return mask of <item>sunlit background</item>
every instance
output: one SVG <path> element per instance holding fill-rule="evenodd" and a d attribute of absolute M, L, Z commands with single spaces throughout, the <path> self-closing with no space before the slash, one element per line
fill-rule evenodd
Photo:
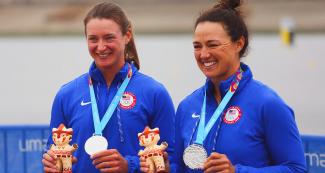
<path fill-rule="evenodd" d="M 60 86 L 82 74 L 87 72 L 91 62 L 83 32 L 83 18 L 88 10 L 98 1 L 84 0 L 0 0 L 0 81 L 0 125 L 35 124 L 48 124 L 50 119 L 50 112 L 53 99 Z M 308 134 L 325 135 L 325 118 L 323 110 L 325 103 L 325 80 L 324 76 L 325 64 L 324 56 L 325 52 L 325 0 L 246 0 L 243 10 L 246 21 L 249 27 L 251 36 L 249 54 L 242 60 L 249 64 L 256 78 L 274 89 L 295 111 L 297 123 L 302 134 Z M 211 6 L 216 2 L 208 0 L 120 0 L 116 2 L 124 9 L 132 22 L 135 33 L 135 40 L 140 57 L 141 71 L 153 77 L 165 85 L 172 97 L 176 108 L 182 99 L 204 83 L 204 77 L 197 67 L 193 56 L 192 39 L 193 24 L 195 19 L 202 10 Z M 288 30 L 293 34 L 288 43 L 283 32 Z"/>

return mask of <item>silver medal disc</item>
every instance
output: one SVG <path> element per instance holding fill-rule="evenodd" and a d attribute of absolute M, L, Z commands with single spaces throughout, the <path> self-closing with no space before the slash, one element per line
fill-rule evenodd
<path fill-rule="evenodd" d="M 95 135 L 91 137 L 86 141 L 86 142 L 84 147 L 87 154 L 91 155 L 97 152 L 101 151 L 106 150 L 108 146 L 108 142 L 107 142 L 106 138 L 102 137 L 104 136 Z"/>
<path fill-rule="evenodd" d="M 203 169 L 204 162 L 207 160 L 207 153 L 203 146 L 197 144 L 193 144 L 189 146 L 184 150 L 183 157 L 184 162 L 189 168 L 194 169 Z"/>

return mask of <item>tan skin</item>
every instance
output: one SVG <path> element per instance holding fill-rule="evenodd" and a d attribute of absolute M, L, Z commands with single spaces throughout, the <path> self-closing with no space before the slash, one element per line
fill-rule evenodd
<path fill-rule="evenodd" d="M 239 53 L 242 48 L 244 44 L 244 39 L 243 37 L 236 42 L 232 42 L 230 37 L 225 30 L 222 24 L 215 22 L 203 22 L 198 24 L 195 30 L 194 37 L 193 45 L 194 49 L 194 55 L 198 66 L 205 76 L 210 79 L 213 83 L 215 87 L 215 97 L 218 102 L 222 101 L 219 89 L 219 82 L 225 80 L 236 72 L 240 66 L 240 62 Z"/>
<path fill-rule="evenodd" d="M 115 76 L 124 65 L 125 63 L 125 55 L 124 55 L 126 44 L 131 40 L 132 35 L 130 27 L 126 34 L 123 35 L 120 27 L 117 23 L 112 20 L 108 19 L 100 19 L 94 18 L 89 21 L 86 26 L 86 36 L 88 45 L 88 49 L 90 54 L 94 60 L 97 68 L 101 71 L 104 76 L 107 85 L 109 86 L 113 80 Z M 94 154 L 90 156 L 95 167 L 103 173 L 128 173 L 128 163 L 126 159 L 115 149 L 109 149 Z M 43 163 L 45 173 L 57 172 L 57 169 L 55 165 L 56 160 L 56 156 L 50 151 L 49 151 L 43 155 L 42 163 Z M 73 163 L 77 162 L 77 160 L 74 156 Z"/>
<path fill-rule="evenodd" d="M 125 62 L 125 56 L 124 54 L 126 45 L 130 40 L 132 36 L 130 29 L 127 33 L 123 35 L 121 30 L 118 24 L 112 20 L 106 19 L 96 19 L 96 18 L 89 21 L 86 26 L 86 33 L 88 48 L 90 54 L 94 60 L 96 65 L 100 70 L 104 76 L 106 81 L 109 86 L 114 78 L 116 73 L 124 66 Z"/>
<path fill-rule="evenodd" d="M 240 66 L 240 61 L 239 52 L 243 47 L 244 43 L 244 39 L 242 36 L 238 41 L 232 42 L 230 37 L 221 23 L 215 22 L 202 22 L 197 25 L 195 30 L 193 43 L 194 49 L 194 53 L 197 64 L 200 69 L 206 77 L 210 79 L 214 85 L 214 95 L 217 102 L 220 103 L 221 101 L 221 96 L 220 92 L 219 87 L 220 82 L 227 79 L 237 71 Z M 212 152 L 208 158 L 203 167 L 204 173 L 234 173 L 235 169 L 231 162 L 226 155 L 216 152 Z"/>
<path fill-rule="evenodd" d="M 92 162 L 98 170 L 103 173 L 127 173 L 128 171 L 128 163 L 120 153 L 115 149 L 109 149 L 101 152 L 96 153 L 91 156 Z"/>

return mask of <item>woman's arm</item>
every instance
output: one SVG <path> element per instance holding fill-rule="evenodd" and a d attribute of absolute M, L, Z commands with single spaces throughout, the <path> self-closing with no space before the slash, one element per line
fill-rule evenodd
<path fill-rule="evenodd" d="M 263 125 L 265 133 L 265 144 L 267 148 L 269 153 L 272 166 L 265 167 L 261 168 L 256 168 L 245 165 L 239 164 L 235 165 L 236 169 L 236 173 L 242 173 L 246 172 L 253 173 L 284 173 L 282 172 L 291 173 L 306 173 L 306 163 L 302 143 L 296 123 L 295 124 L 294 113 L 281 99 L 276 98 L 274 99 L 269 99 L 264 105 L 262 111 Z"/>

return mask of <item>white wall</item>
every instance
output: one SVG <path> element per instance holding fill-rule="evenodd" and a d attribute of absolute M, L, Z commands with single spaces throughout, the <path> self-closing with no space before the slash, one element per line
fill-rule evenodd
<path fill-rule="evenodd" d="M 0 38 L 0 80 L 0 124 L 45 124 L 49 122 L 52 100 L 60 86 L 87 71 L 92 58 L 88 55 L 86 43 L 83 37 L 63 37 L 34 37 L 16 38 L 12 37 Z M 325 120 L 322 110 L 324 103 L 325 94 L 324 90 L 325 81 L 321 71 L 325 69 L 324 50 L 325 35 L 297 35 L 295 46 L 290 48 L 282 45 L 277 35 L 253 35 L 248 56 L 244 59 L 251 67 L 256 79 L 260 80 L 275 89 L 295 111 L 297 123 L 302 133 L 315 134 L 325 134 L 325 128 L 323 124 Z M 140 35 L 135 37 L 140 57 L 141 71 L 152 76 L 164 84 L 169 91 L 176 106 L 184 97 L 203 84 L 204 77 L 197 67 L 193 55 L 191 35 L 176 35 L 144 36 Z"/>

